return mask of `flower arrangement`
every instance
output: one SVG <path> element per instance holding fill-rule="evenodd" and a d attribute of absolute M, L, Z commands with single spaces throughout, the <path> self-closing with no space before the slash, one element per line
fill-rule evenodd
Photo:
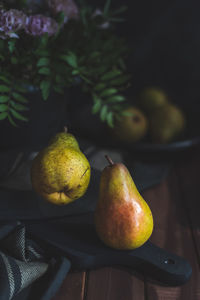
<path fill-rule="evenodd" d="M 127 53 L 127 47 L 125 41 L 115 33 L 115 22 L 123 21 L 118 15 L 127 9 L 123 6 L 115 10 L 111 9 L 111 1 L 107 0 L 103 8 L 97 8 L 87 4 L 83 1 L 65 0 L 7 0 L 0 2 L 0 120 L 8 120 L 13 126 L 18 126 L 18 121 L 28 121 L 23 113 L 28 109 L 27 86 L 33 86 L 41 90 L 43 99 L 47 100 L 52 89 L 57 93 L 64 93 L 65 89 L 79 84 L 82 91 L 90 95 L 92 102 L 92 113 L 98 114 L 101 120 L 107 122 L 109 126 L 113 126 L 114 117 L 120 115 L 122 106 L 126 99 L 122 92 L 129 86 L 130 75 L 127 73 L 125 61 Z"/>

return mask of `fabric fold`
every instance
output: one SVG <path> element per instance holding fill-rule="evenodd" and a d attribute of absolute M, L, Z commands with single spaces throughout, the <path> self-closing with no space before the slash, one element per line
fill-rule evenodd
<path fill-rule="evenodd" d="M 50 299 L 50 292 L 55 294 L 58 288 L 61 284 L 70 268 L 70 263 L 67 258 L 58 257 L 53 257 L 44 250 L 34 241 L 27 236 L 25 226 L 19 222 L 8 224 L 1 224 L 0 228 L 0 296 L 1 300 L 11 300 L 24 289 L 31 285 L 48 272 L 49 274 L 48 283 L 40 298 L 41 299 Z M 53 283 L 56 277 L 60 278 L 53 285 L 49 286 L 49 280 Z"/>

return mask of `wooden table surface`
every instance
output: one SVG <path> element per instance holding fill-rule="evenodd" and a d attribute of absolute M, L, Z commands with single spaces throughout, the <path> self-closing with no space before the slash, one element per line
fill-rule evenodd
<path fill-rule="evenodd" d="M 167 178 L 160 184 L 143 192 L 143 196 L 150 206 L 154 217 L 155 228 L 150 240 L 158 246 L 184 257 L 190 262 L 193 271 L 191 279 L 185 285 L 177 287 L 168 287 L 162 286 L 157 283 L 149 282 L 140 276 L 131 274 L 127 271 L 111 267 L 106 267 L 91 271 L 69 273 L 63 283 L 59 291 L 52 300 L 158 300 L 200 300 L 200 273 L 199 271 L 200 263 L 200 183 L 200 156 L 195 151 L 195 155 L 182 160 L 175 164 Z"/>

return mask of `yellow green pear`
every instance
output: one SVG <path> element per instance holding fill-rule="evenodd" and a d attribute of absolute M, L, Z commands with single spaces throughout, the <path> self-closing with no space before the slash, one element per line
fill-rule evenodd
<path fill-rule="evenodd" d="M 151 137 L 154 142 L 161 143 L 167 143 L 173 141 L 178 135 L 182 133 L 185 127 L 186 123 L 185 117 L 181 109 L 177 106 L 173 104 L 169 103 L 158 109 L 156 109 L 150 114 L 149 115 L 149 132 Z"/>
<path fill-rule="evenodd" d="M 148 128 L 148 124 L 147 120 L 145 116 L 141 110 L 133 106 L 130 106 L 124 110 L 122 116 L 121 114 L 120 118 L 115 120 L 114 124 L 114 128 L 110 129 L 113 138 L 117 141 L 123 142 L 126 143 L 131 143 L 136 142 L 143 138 L 146 134 Z"/>
<path fill-rule="evenodd" d="M 158 108 L 163 106 L 168 103 L 168 98 L 166 94 L 162 89 L 155 87 L 149 87 L 147 88 L 146 88 L 140 93 L 139 98 L 139 104 L 143 110 L 147 113 L 148 113 Z"/>
<path fill-rule="evenodd" d="M 99 197 L 95 212 L 95 225 L 96 231 L 100 239 L 107 245 L 116 249 L 129 250 L 137 248 L 143 245 L 151 236 L 153 229 L 153 219 L 151 211 L 148 205 L 140 194 L 128 170 L 124 164 L 120 163 L 113 163 L 111 159 L 107 157 L 109 164 L 102 172 L 100 182 Z"/>
<path fill-rule="evenodd" d="M 50 141 L 47 147 L 40 151 L 33 161 L 31 169 L 31 178 L 33 189 L 42 197 L 48 201 L 58 205 L 67 204 L 83 196 L 87 189 L 90 181 L 91 168 L 87 159 L 80 149 L 77 141 L 73 135 L 67 132 L 65 127 L 65 131 L 57 134 Z"/>

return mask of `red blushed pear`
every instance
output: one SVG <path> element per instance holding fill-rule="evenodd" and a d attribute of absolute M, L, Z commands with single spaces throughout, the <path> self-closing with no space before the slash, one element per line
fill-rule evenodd
<path fill-rule="evenodd" d="M 100 183 L 99 199 L 98 200 L 95 212 L 95 223 L 96 231 L 100 239 L 107 245 L 113 248 L 118 249 L 130 250 L 142 246 L 151 236 L 153 229 L 153 219 L 151 211 L 148 205 L 140 194 L 128 170 L 124 164 L 120 163 L 114 163 L 107 155 L 106 157 L 110 164 L 102 171 Z"/>

